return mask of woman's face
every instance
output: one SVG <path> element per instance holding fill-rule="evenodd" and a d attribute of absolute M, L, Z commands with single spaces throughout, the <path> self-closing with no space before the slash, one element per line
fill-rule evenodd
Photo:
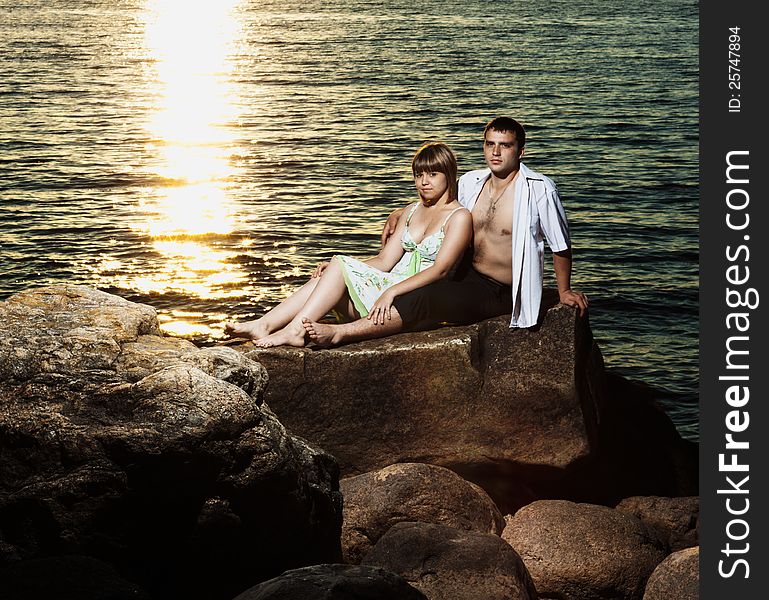
<path fill-rule="evenodd" d="M 422 200 L 428 203 L 434 203 L 443 197 L 448 191 L 448 179 L 444 173 L 435 171 L 431 172 L 427 171 L 423 171 L 415 175 L 415 185 Z"/>

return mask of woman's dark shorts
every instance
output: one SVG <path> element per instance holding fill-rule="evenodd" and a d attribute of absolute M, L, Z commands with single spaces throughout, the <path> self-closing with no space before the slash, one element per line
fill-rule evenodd
<path fill-rule="evenodd" d="M 512 313 L 511 286 L 503 284 L 477 272 L 470 265 L 459 270 L 454 279 L 438 281 L 396 298 L 394 304 L 404 324 L 404 330 L 417 330 L 433 328 L 441 324 L 452 324 L 461 325 L 478 322 L 488 318 Z"/>

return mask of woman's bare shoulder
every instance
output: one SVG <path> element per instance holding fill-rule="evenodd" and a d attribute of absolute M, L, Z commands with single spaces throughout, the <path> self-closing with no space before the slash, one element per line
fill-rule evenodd
<path fill-rule="evenodd" d="M 451 211 L 450 211 L 445 225 L 447 229 L 454 227 L 459 228 L 472 228 L 472 213 L 466 208 L 460 205 L 456 207 L 452 207 Z"/>

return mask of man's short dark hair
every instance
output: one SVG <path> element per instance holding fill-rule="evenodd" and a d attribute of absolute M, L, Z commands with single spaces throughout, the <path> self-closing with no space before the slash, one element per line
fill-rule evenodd
<path fill-rule="evenodd" d="M 502 132 L 512 132 L 516 134 L 516 139 L 519 143 L 519 147 L 523 148 L 525 144 L 526 133 L 522 125 L 517 121 L 509 117 L 501 116 L 495 118 L 488 122 L 484 129 L 484 139 L 485 141 L 487 131 L 492 130 Z"/>

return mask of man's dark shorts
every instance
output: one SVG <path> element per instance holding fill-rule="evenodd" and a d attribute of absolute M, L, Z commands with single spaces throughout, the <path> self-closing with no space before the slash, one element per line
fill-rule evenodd
<path fill-rule="evenodd" d="M 488 318 L 512 313 L 511 286 L 505 285 L 479 273 L 468 264 L 460 266 L 454 278 L 433 283 L 396 298 L 394 304 L 404 324 L 404 330 L 418 330 L 434 328 L 443 323 L 462 325 L 481 321 Z"/>

